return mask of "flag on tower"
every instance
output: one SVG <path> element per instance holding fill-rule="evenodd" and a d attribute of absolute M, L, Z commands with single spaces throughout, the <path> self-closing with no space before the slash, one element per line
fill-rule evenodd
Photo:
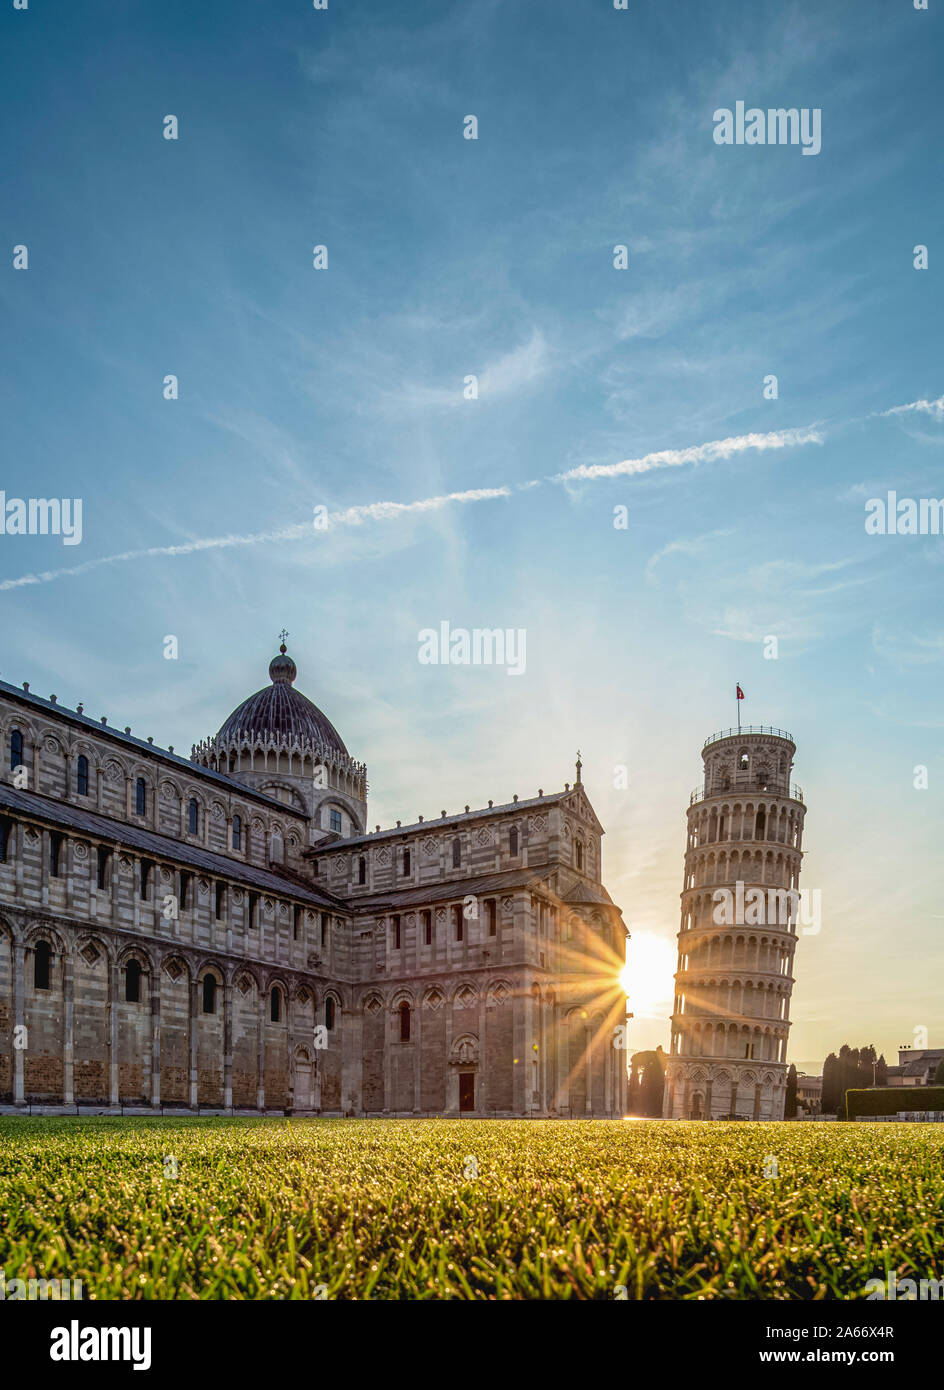
<path fill-rule="evenodd" d="M 736 699 L 741 700 L 745 698 L 744 692 L 742 690 L 739 684 L 736 687 Z"/>

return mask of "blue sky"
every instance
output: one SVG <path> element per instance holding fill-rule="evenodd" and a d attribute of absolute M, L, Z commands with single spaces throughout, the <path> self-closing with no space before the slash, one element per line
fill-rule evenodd
<path fill-rule="evenodd" d="M 822 892 L 823 931 L 799 942 L 791 1058 L 810 1072 L 843 1040 L 892 1051 L 922 1025 L 943 1046 L 941 852 L 944 537 L 866 536 L 867 498 L 944 496 L 940 269 L 942 16 L 902 0 L 832 0 L 820 5 L 589 3 L 366 4 L 145 3 L 32 3 L 2 16 L 0 71 L 16 153 L 1 194 L 7 245 L 28 244 L 30 269 L 0 276 L 5 335 L 3 488 L 9 496 L 82 496 L 85 534 L 79 547 L 49 537 L 0 536 L 0 674 L 181 749 L 210 732 L 260 684 L 284 623 L 303 691 L 322 706 L 371 773 L 373 825 L 560 787 L 582 747 L 585 782 L 605 827 L 605 880 L 638 940 L 675 942 L 687 803 L 706 736 L 734 720 L 734 681 L 746 689 L 745 719 L 790 728 L 809 808 L 803 883 Z M 454 625 L 526 628 L 527 672 L 420 666 L 416 634 L 446 618 Z M 713 111 L 736 103 L 822 109 L 822 152 L 714 144 Z M 314 505 L 331 512 L 488 490 L 502 494 L 310 528 Z M 668 1043 L 669 970 L 663 997 L 637 1001 L 636 1043 Z M 694 447 L 698 461 L 592 476 L 561 476 Z M 698 448 L 755 434 L 783 447 Z M 180 660 L 163 660 L 162 638 L 178 635 Z M 179 140 L 161 138 L 165 114 L 179 117 Z M 913 269 L 914 245 L 929 245 L 929 270 Z M 313 245 L 328 246 L 328 270 L 312 269 Z M 165 374 L 179 377 L 180 399 L 163 400 Z M 465 115 L 478 116 L 479 140 L 461 138 Z M 629 247 L 628 270 L 613 269 L 614 245 Z M 928 790 L 912 787 L 916 764 L 929 767 Z M 466 375 L 479 377 L 479 399 L 463 399 Z M 763 659 L 765 636 L 779 637 L 778 660 Z M 766 375 L 778 376 L 779 399 L 763 399 Z M 629 789 L 613 787 L 616 765 L 629 766 Z M 628 528 L 613 529 L 614 506 L 628 507 Z"/>

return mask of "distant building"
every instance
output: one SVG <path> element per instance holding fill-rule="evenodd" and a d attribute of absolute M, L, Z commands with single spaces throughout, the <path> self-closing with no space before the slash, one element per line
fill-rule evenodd
<path fill-rule="evenodd" d="M 924 1086 L 933 1084 L 935 1073 L 939 1064 L 944 1058 L 944 1049 L 917 1049 L 907 1046 L 899 1048 L 899 1065 L 887 1067 L 887 1085 L 892 1086 Z"/>
<path fill-rule="evenodd" d="M 822 1076 L 809 1076 L 800 1074 L 797 1079 L 797 1096 L 798 1116 L 806 1117 L 814 1115 L 819 1115 L 822 1111 Z"/>

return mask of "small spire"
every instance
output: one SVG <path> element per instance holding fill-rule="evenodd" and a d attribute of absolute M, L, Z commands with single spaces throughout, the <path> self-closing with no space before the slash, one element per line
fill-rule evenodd
<path fill-rule="evenodd" d="M 283 628 L 279 635 L 281 645 L 279 649 L 281 654 L 284 656 L 287 650 L 285 643 L 288 635 L 291 635 Z"/>
<path fill-rule="evenodd" d="M 582 766 L 580 749 L 577 750 L 576 773 L 576 780 L 575 785 L 581 785 L 581 778 Z"/>

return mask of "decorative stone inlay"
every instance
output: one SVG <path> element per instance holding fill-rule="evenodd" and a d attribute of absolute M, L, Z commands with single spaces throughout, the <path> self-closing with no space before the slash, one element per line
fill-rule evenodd
<path fill-rule="evenodd" d="M 443 922 L 446 916 L 446 912 L 444 907 L 440 907 L 436 909 L 436 918 L 437 922 Z"/>
<path fill-rule="evenodd" d="M 93 966 L 99 959 L 101 954 L 94 942 L 89 941 L 81 948 L 80 953 L 82 957 L 88 965 Z"/>
<path fill-rule="evenodd" d="M 73 847 L 73 853 L 76 860 L 83 861 L 88 858 L 88 846 L 82 842 L 76 842 Z"/>
<path fill-rule="evenodd" d="M 250 978 L 244 975 L 237 980 L 237 987 L 241 995 L 245 997 L 250 991 L 252 987 L 252 982 Z"/>
<path fill-rule="evenodd" d="M 492 988 L 490 995 L 490 999 L 497 1005 L 503 1005 L 509 996 L 509 990 L 502 982 Z"/>
<path fill-rule="evenodd" d="M 491 843 L 491 831 L 487 828 L 480 828 L 476 834 L 476 841 L 479 846 L 485 846 Z"/>
<path fill-rule="evenodd" d="M 43 741 L 43 748 L 46 753 L 56 753 L 62 751 L 59 742 L 54 737 L 46 735 Z"/>
<path fill-rule="evenodd" d="M 454 1000 L 454 1007 L 460 1009 L 472 1008 L 475 1005 L 477 996 L 475 991 L 468 985 L 461 985 L 456 994 Z"/>
<path fill-rule="evenodd" d="M 182 965 L 177 960 L 173 959 L 164 963 L 164 969 L 165 972 L 173 982 L 177 982 L 184 972 Z"/>
<path fill-rule="evenodd" d="M 546 826 L 546 816 L 542 814 L 538 814 L 528 818 L 528 827 L 530 831 L 543 831 Z"/>
<path fill-rule="evenodd" d="M 243 900 L 243 892 L 239 889 L 233 889 L 232 894 L 233 902 L 236 904 L 240 904 Z"/>
<path fill-rule="evenodd" d="M 179 794 L 175 786 L 167 781 L 163 781 L 160 786 L 160 796 L 162 800 L 167 802 L 174 801 L 179 799 Z"/>
<path fill-rule="evenodd" d="M 510 896 L 506 896 L 502 898 L 501 903 L 502 912 L 507 914 L 513 912 L 513 898 Z"/>
<path fill-rule="evenodd" d="M 388 865 L 390 862 L 390 852 L 386 847 L 382 847 L 378 853 L 378 862 L 382 865 Z"/>
<path fill-rule="evenodd" d="M 434 837 L 427 837 L 423 842 L 422 848 L 424 853 L 428 856 L 434 856 L 437 851 L 437 843 Z"/>
<path fill-rule="evenodd" d="M 453 1043 L 450 1058 L 450 1065 L 468 1065 L 478 1063 L 479 1051 L 478 1039 L 469 1033 L 456 1039 Z"/>
<path fill-rule="evenodd" d="M 124 774 L 119 764 L 112 760 L 105 762 L 104 770 L 106 779 L 110 782 L 120 782 L 123 778 Z"/>
<path fill-rule="evenodd" d="M 442 991 L 437 987 L 433 987 L 426 991 L 423 1001 L 424 1006 L 434 1010 L 437 1010 L 442 1007 L 445 1001 L 445 997 Z"/>
<path fill-rule="evenodd" d="M 376 1016 L 382 1009 L 382 1001 L 375 995 L 371 995 L 365 1003 L 365 1012 L 372 1016 Z"/>

